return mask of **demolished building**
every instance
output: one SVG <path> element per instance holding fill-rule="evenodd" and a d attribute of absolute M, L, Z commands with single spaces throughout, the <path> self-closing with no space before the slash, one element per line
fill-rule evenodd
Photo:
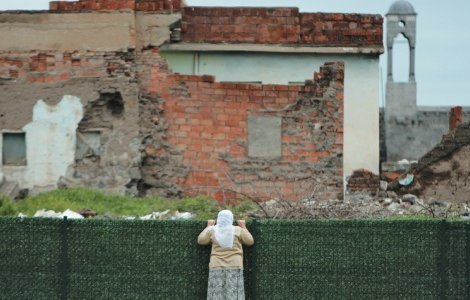
<path fill-rule="evenodd" d="M 60 186 L 84 186 L 119 193 L 173 197 L 201 194 L 209 195 L 220 201 L 230 201 L 241 197 L 298 199 L 314 196 L 319 199 L 342 197 L 344 178 L 357 169 L 367 169 L 377 173 L 379 164 L 378 111 L 379 56 L 382 52 L 382 16 L 333 13 L 300 13 L 297 8 L 245 8 L 185 7 L 181 1 L 145 0 L 110 0 L 94 1 L 83 0 L 74 2 L 52 1 L 49 11 L 0 12 L 0 37 L 7 42 L 0 45 L 0 122 L 1 172 L 7 182 L 16 182 L 19 188 L 40 190 Z"/>
<path fill-rule="evenodd" d="M 405 173 L 412 175 L 413 180 L 410 184 L 402 185 L 398 179 L 391 184 L 391 189 L 400 194 L 406 194 L 410 193 L 427 200 L 428 202 L 445 200 L 455 204 L 468 204 L 468 196 L 470 192 L 470 164 L 468 159 L 470 148 L 470 122 L 466 122 L 450 130 L 435 147 L 421 158 L 416 165 Z"/>

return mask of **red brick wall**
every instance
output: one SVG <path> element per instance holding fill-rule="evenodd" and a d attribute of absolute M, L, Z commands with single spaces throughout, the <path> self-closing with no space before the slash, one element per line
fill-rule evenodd
<path fill-rule="evenodd" d="M 210 7 L 187 7 L 183 9 L 182 26 L 182 41 L 189 42 L 196 42 L 219 43 L 225 42 L 240 43 L 269 43 L 310 44 L 322 46 L 339 46 L 343 45 L 362 46 L 381 46 L 383 33 L 383 18 L 379 15 L 348 14 L 334 13 L 299 13 L 298 8 L 232 8 Z"/>
<path fill-rule="evenodd" d="M 450 131 L 456 128 L 462 124 L 463 118 L 463 110 L 461 106 L 455 106 L 457 107 L 452 107 L 450 111 L 449 124 L 449 131 Z"/>
<path fill-rule="evenodd" d="M 51 51 L 33 51 L 31 52 L 0 52 L 0 76 L 3 80 L 30 83 L 51 83 L 67 81 L 72 78 L 99 77 L 113 77 L 123 75 L 130 77 L 132 72 L 132 67 L 129 61 L 132 55 L 130 52 L 111 52 L 77 51 L 73 52 Z"/>
<path fill-rule="evenodd" d="M 89 10 L 108 10 L 129 9 L 133 9 L 141 11 L 150 11 L 173 10 L 180 10 L 182 5 L 182 0 L 79 0 L 74 2 L 62 1 L 51 1 L 49 5 L 49 9 L 55 12 L 59 12 Z"/>
<path fill-rule="evenodd" d="M 379 15 L 346 14 L 336 13 L 300 13 L 301 39 L 301 43 L 314 44 L 362 46 L 374 45 L 381 46 L 383 42 L 383 18 Z"/>
<path fill-rule="evenodd" d="M 145 111 L 153 110 L 154 125 L 147 122 L 146 126 L 159 126 L 165 122 L 165 134 L 154 140 L 149 139 L 145 144 L 144 163 L 145 177 L 153 181 L 158 177 L 159 167 L 151 167 L 161 161 L 179 161 L 178 170 L 187 165 L 187 172 L 180 176 L 167 173 L 166 185 L 171 180 L 187 194 L 207 194 L 221 201 L 228 201 L 245 196 L 261 199 L 280 197 L 287 199 L 301 199 L 313 194 L 320 199 L 333 198 L 342 193 L 343 76 L 344 72 L 342 63 L 326 64 L 315 76 L 314 81 L 301 86 L 224 83 L 215 82 L 212 76 L 179 75 L 170 73 L 165 63 L 153 51 L 140 63 L 153 66 L 139 74 L 144 91 L 153 95 L 155 106 L 146 106 Z M 282 118 L 282 154 L 279 159 L 248 158 L 248 134 L 247 121 L 249 115 L 264 116 L 277 116 Z M 151 191 L 153 182 L 143 182 Z"/>
<path fill-rule="evenodd" d="M 206 42 L 210 43 L 231 42 L 270 43 L 297 43 L 299 40 L 299 14 L 297 8 L 250 8 L 206 7 L 187 7 L 183 9 L 182 28 L 182 40 L 189 42 Z"/>
<path fill-rule="evenodd" d="M 348 178 L 347 188 L 349 192 L 365 192 L 375 194 L 379 191 L 380 179 L 379 175 L 377 175 L 365 169 L 355 170 L 352 175 Z"/>

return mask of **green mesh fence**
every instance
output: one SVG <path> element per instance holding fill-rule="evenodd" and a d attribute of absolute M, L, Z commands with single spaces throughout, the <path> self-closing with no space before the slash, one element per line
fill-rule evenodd
<path fill-rule="evenodd" d="M 333 221 L 306 220 L 302 221 L 261 220 L 249 222 L 248 226 L 255 239 L 255 246 L 245 249 L 245 283 L 247 299 L 466 299 L 470 299 L 470 223 L 439 221 L 367 221 L 363 220 Z M 210 248 L 197 245 L 196 237 L 206 224 L 198 221 L 149 221 L 75 220 L 0 218 L 0 299 L 205 299 Z"/>

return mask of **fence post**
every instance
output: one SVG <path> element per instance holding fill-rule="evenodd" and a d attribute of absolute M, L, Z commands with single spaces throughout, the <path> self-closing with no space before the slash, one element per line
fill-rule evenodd
<path fill-rule="evenodd" d="M 465 256 L 466 262 L 466 299 L 470 299 L 470 223 L 467 222 L 465 225 L 466 231 L 466 257 Z"/>
<path fill-rule="evenodd" d="M 439 241 L 438 249 L 439 253 L 438 254 L 438 264 L 437 268 L 438 278 L 438 299 L 442 300 L 447 299 L 447 294 L 449 285 L 448 278 L 448 263 L 449 241 L 449 230 L 448 222 L 444 219 L 439 223 L 438 234 L 438 243 Z"/>
<path fill-rule="evenodd" d="M 67 224 L 68 226 L 67 216 L 64 216 L 61 228 L 61 233 L 62 241 L 61 239 L 60 268 L 60 272 L 59 270 L 60 276 L 59 280 L 60 282 L 60 292 L 61 296 L 59 297 L 63 300 L 66 300 L 68 297 L 68 267 L 69 269 L 68 262 L 68 237 Z"/>
<path fill-rule="evenodd" d="M 251 262 L 252 264 L 252 275 L 251 277 L 252 281 L 250 284 L 251 289 L 250 292 L 250 299 L 256 299 L 256 285 L 257 269 L 256 264 L 257 266 L 256 258 L 257 260 L 256 246 L 257 248 L 257 237 L 259 237 L 258 232 L 258 224 L 256 219 L 255 218 L 252 222 L 250 230 L 252 234 L 255 238 L 255 242 L 253 246 L 252 257 L 253 261 Z"/>

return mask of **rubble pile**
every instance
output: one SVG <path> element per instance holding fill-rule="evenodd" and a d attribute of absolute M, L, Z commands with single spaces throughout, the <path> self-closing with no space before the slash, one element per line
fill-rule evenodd
<path fill-rule="evenodd" d="M 440 218 L 457 218 L 470 219 L 470 207 L 465 204 L 458 205 L 456 206 L 449 202 L 443 201 L 435 201 L 427 203 L 413 195 L 409 194 L 400 197 L 388 198 L 381 198 L 373 197 L 366 193 L 357 193 L 347 201 L 340 200 L 316 201 L 311 199 L 307 199 L 299 202 L 294 202 L 275 199 L 265 202 L 259 203 L 259 209 L 248 213 L 248 216 L 255 218 L 297 219 L 316 218 L 322 219 L 351 218 L 368 218 L 379 219 L 397 216 L 424 216 Z"/>
<path fill-rule="evenodd" d="M 413 194 L 424 199 L 429 202 L 443 200 L 456 203 L 465 204 L 469 204 L 470 183 L 470 122 L 467 122 L 450 131 L 449 133 L 443 136 L 442 141 L 426 154 L 416 163 L 412 164 L 397 178 L 391 182 L 388 189 L 395 192 L 400 195 L 409 194 Z"/>

